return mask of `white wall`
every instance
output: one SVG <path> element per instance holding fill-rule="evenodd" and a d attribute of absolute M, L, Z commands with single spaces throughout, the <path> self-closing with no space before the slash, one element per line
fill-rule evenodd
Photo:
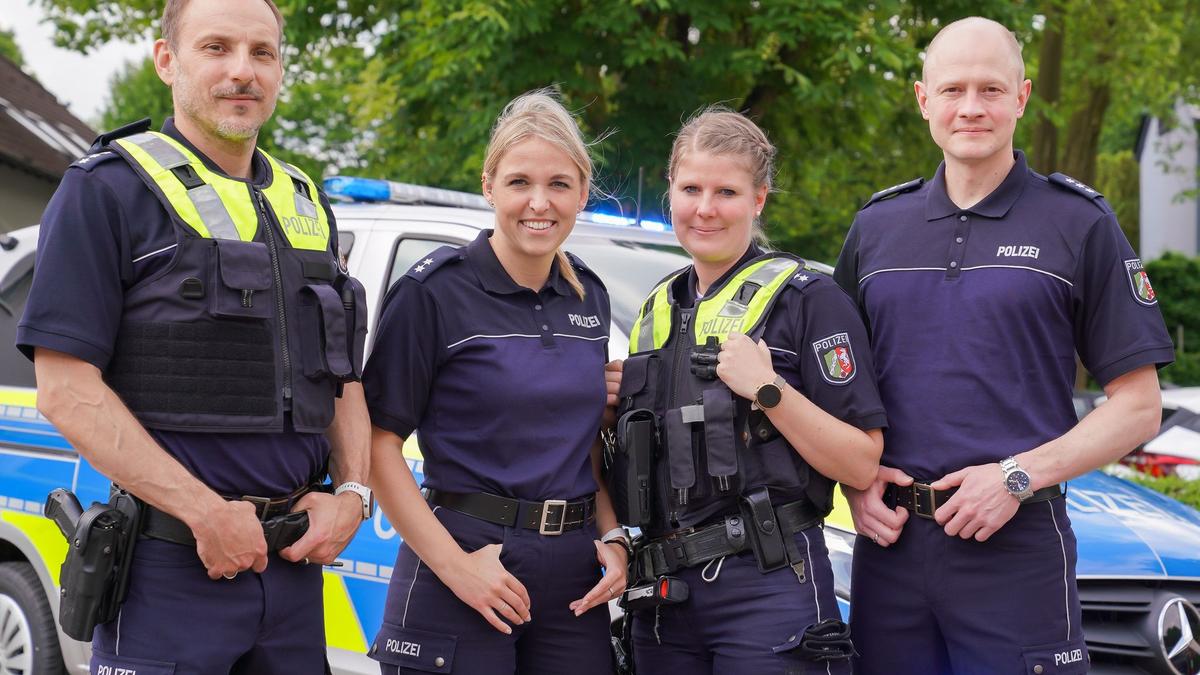
<path fill-rule="evenodd" d="M 1197 202 L 1195 196 L 1183 199 L 1180 194 L 1197 188 L 1197 148 L 1196 109 L 1181 105 L 1177 110 L 1177 123 L 1163 135 L 1159 119 L 1150 120 L 1140 164 L 1140 254 L 1144 260 L 1153 260 L 1169 250 L 1195 256 L 1198 252 L 1197 229 Z"/>
<path fill-rule="evenodd" d="M 45 207 L 58 184 L 0 163 L 0 232 L 5 232 L 22 227 L 38 223 Z"/>

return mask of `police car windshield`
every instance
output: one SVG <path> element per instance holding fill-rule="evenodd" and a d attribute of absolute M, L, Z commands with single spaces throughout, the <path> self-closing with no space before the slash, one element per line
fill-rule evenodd
<path fill-rule="evenodd" d="M 690 263 L 690 259 L 680 247 L 603 239 L 592 237 L 581 237 L 568 242 L 566 248 L 581 259 L 603 279 L 610 296 L 613 322 L 626 334 L 630 332 L 640 307 L 656 283 L 672 272 Z"/>

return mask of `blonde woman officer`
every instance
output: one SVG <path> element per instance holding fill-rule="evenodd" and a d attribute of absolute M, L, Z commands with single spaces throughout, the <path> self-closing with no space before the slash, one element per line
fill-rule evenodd
<path fill-rule="evenodd" d="M 516 98 L 504 110 L 494 125 L 483 168 L 482 192 L 495 209 L 495 226 L 463 248 L 444 247 L 418 262 L 391 290 L 382 308 L 378 337 L 363 379 L 374 429 L 371 482 L 382 509 L 404 538 L 390 583 L 383 626 L 371 651 L 385 674 L 417 672 L 466 673 L 611 673 L 607 601 L 625 589 L 626 541 L 600 542 L 600 532 L 615 538 L 616 521 L 604 490 L 598 489 L 592 451 L 606 403 L 605 367 L 610 308 L 606 290 L 594 273 L 561 249 L 588 197 L 593 164 L 575 121 L 553 97 L 540 90 Z M 426 498 L 421 495 L 401 452 L 405 437 L 417 431 L 424 456 Z"/>
<path fill-rule="evenodd" d="M 807 269 L 801 259 L 765 250 L 756 241 L 757 223 L 771 187 L 774 149 L 761 129 L 741 114 L 714 107 L 692 118 L 677 134 L 669 164 L 671 219 L 678 240 L 692 257 L 692 265 L 668 277 L 650 294 L 634 327 L 620 389 L 619 441 L 608 474 L 619 516 L 645 534 L 635 545 L 636 586 L 653 589 L 649 595 L 630 590 L 635 665 L 644 673 L 848 673 L 852 646 L 834 596 L 833 577 L 822 533 L 822 519 L 830 511 L 834 481 L 866 487 L 875 475 L 882 446 L 880 429 L 886 422 L 876 388 L 866 334 L 853 302 L 827 277 Z M 653 448 L 649 481 L 628 480 L 646 447 Z"/>

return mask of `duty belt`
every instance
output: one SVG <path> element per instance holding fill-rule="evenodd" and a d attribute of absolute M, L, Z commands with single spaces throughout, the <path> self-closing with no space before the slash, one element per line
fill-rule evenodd
<path fill-rule="evenodd" d="M 635 557 L 639 578 L 652 579 L 671 574 L 681 569 L 700 565 L 724 556 L 733 555 L 751 548 L 749 525 L 740 514 L 726 516 L 719 522 L 678 532 L 649 541 L 637 543 Z M 812 527 L 821 523 L 823 518 L 814 505 L 807 499 L 775 507 L 774 512 L 782 534 L 789 536 Z"/>
<path fill-rule="evenodd" d="M 181 520 L 143 501 L 142 534 L 149 537 L 195 547 L 196 543 L 192 530 Z M 257 518 L 263 523 L 287 516 L 297 501 L 309 492 L 320 491 L 322 486 L 315 483 L 311 483 L 283 497 L 271 498 L 245 495 L 241 496 L 225 496 L 226 501 L 246 501 L 254 504 Z M 269 551 L 274 552 L 289 545 L 295 541 L 286 541 L 286 533 L 284 540 L 267 541 Z M 275 527 L 264 533 L 279 531 Z"/>
<path fill-rule="evenodd" d="M 957 487 L 944 490 L 934 490 L 929 483 L 914 482 L 909 486 L 889 484 L 885 490 L 884 499 L 886 504 L 902 507 L 911 511 L 917 516 L 929 519 L 934 519 L 934 512 L 948 501 L 951 496 L 958 491 Z M 1064 493 L 1060 485 L 1056 484 L 1036 491 L 1021 504 L 1026 504 L 1047 501 L 1062 496 Z"/>
<path fill-rule="evenodd" d="M 496 524 L 533 530 L 545 535 L 559 535 L 564 532 L 581 528 L 595 520 L 595 496 L 589 496 L 577 501 L 551 500 L 531 502 L 481 492 L 475 493 L 456 493 L 426 489 L 426 499 L 429 503 Z"/>

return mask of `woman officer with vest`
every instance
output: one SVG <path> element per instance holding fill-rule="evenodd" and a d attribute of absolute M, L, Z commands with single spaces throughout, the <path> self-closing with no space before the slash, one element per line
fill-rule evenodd
<path fill-rule="evenodd" d="M 743 115 L 712 107 L 687 122 L 676 137 L 669 164 L 670 204 L 673 229 L 694 263 L 664 280 L 647 300 L 630 336 L 631 355 L 623 364 L 617 439 L 606 458 L 611 493 L 622 523 L 642 527 L 632 567 L 635 580 L 624 602 L 633 617 L 634 662 L 639 673 L 849 673 L 849 630 L 840 620 L 821 524 L 831 507 L 833 481 L 865 487 L 876 473 L 885 419 L 874 380 L 867 335 L 852 302 L 829 278 L 806 269 L 801 259 L 761 249 L 754 241 L 759 216 L 770 190 L 774 149 L 760 129 Z"/>
<path fill-rule="evenodd" d="M 404 539 L 391 580 L 382 628 L 371 651 L 385 673 L 554 673 L 611 674 L 611 656 L 606 602 L 624 591 L 628 546 L 603 489 L 598 490 L 598 433 L 607 398 L 605 367 L 610 310 L 606 289 L 590 270 L 560 248 L 587 201 L 593 166 L 575 121 L 554 98 L 541 91 L 520 96 L 506 107 L 493 128 L 482 175 L 483 194 L 496 210 L 496 226 L 463 248 L 444 247 L 418 262 L 391 290 L 383 305 L 377 340 L 363 379 L 374 429 L 372 483 L 384 511 Z M 426 498 L 420 494 L 401 452 L 405 438 L 417 431 L 424 458 Z"/>

